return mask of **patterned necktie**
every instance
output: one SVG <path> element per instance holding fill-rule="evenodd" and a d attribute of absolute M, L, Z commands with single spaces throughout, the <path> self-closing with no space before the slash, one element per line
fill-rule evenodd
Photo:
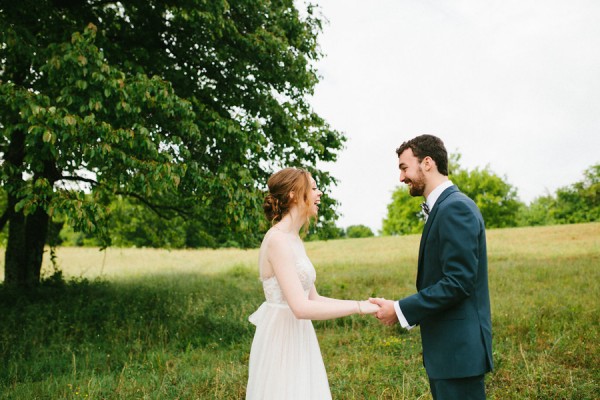
<path fill-rule="evenodd" d="M 429 208 L 429 207 L 426 202 L 422 202 L 424 203 L 421 203 L 421 207 L 425 215 L 428 216 L 430 211 Z"/>

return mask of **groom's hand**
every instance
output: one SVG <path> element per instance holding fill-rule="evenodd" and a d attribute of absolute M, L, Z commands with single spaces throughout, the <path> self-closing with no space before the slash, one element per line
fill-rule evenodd
<path fill-rule="evenodd" d="M 398 318 L 395 310 L 393 301 L 382 298 L 369 298 L 369 301 L 380 306 L 380 310 L 376 314 L 377 319 L 382 323 L 386 325 L 392 325 L 398 322 Z"/>

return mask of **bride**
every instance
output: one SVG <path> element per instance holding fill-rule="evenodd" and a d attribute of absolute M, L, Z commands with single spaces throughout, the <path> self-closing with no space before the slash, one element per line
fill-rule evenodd
<path fill-rule="evenodd" d="M 315 269 L 306 254 L 299 232 L 308 226 L 309 220 L 317 216 L 322 192 L 317 189 L 315 181 L 307 171 L 295 168 L 286 168 L 272 175 L 268 181 L 269 192 L 265 199 L 263 207 L 266 215 L 273 225 L 265 235 L 259 253 L 259 272 L 266 300 L 249 319 L 256 327 L 249 360 L 249 376 L 246 394 L 246 400 L 296 400 L 331 399 L 328 381 L 318 342 L 311 320 L 324 320 L 356 314 L 373 314 L 380 308 L 368 301 L 341 300 L 324 297 L 318 294 L 314 284 L 316 277 Z"/>

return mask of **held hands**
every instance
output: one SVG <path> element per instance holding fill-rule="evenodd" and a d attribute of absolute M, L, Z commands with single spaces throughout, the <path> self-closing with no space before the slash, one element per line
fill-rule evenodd
<path fill-rule="evenodd" d="M 365 301 L 357 301 L 358 308 L 359 310 L 359 314 L 374 314 L 379 311 L 380 307 L 376 304 L 372 303 L 367 300 L 363 300 Z"/>
<path fill-rule="evenodd" d="M 382 324 L 387 325 L 392 325 L 398 323 L 398 317 L 395 310 L 393 301 L 382 298 L 370 298 L 368 301 L 380 307 L 375 316 Z"/>

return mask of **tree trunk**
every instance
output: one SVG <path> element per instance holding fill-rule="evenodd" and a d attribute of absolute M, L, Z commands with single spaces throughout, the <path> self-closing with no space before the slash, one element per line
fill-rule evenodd
<path fill-rule="evenodd" d="M 9 233 L 5 257 L 5 284 L 13 286 L 26 287 L 31 287 L 35 286 L 39 283 L 45 243 L 46 241 L 49 217 L 43 209 L 40 208 L 32 214 L 26 217 L 21 213 L 13 212 L 9 222 Z"/>
<path fill-rule="evenodd" d="M 34 213 L 26 218 L 25 230 L 26 236 L 26 254 L 27 256 L 25 269 L 28 280 L 34 285 L 39 283 L 43 258 L 44 248 L 46 241 L 49 222 L 49 217 L 45 210 L 39 208 Z"/>
<path fill-rule="evenodd" d="M 49 217 L 43 209 L 39 208 L 32 214 L 26 217 L 22 212 L 15 211 L 15 206 L 20 200 L 16 194 L 25 183 L 21 172 L 25 150 L 24 145 L 25 133 L 20 130 L 14 130 L 11 135 L 10 142 L 6 154 L 5 162 L 15 171 L 8 177 L 6 187 L 7 191 L 8 237 L 5 255 L 5 272 L 4 281 L 7 286 L 33 287 L 39 283 L 40 273 Z M 12 169 L 7 167 L 7 172 Z"/>
<path fill-rule="evenodd" d="M 23 174 L 25 154 L 25 142 L 26 132 L 22 129 L 13 129 L 10 135 L 10 141 L 6 150 L 3 169 L 8 176 L 4 187 L 7 193 L 7 203 L 6 218 L 2 221 L 8 223 L 8 237 L 5 255 L 5 270 L 4 283 L 11 286 L 30 287 L 39 284 L 44 247 L 47 235 L 49 217 L 45 210 L 39 208 L 34 212 L 26 217 L 22 211 L 15 211 L 15 206 L 20 200 L 19 193 L 26 183 L 23 178 Z M 31 68 L 29 60 L 9 51 L 3 77 L 19 86 L 24 86 Z M 9 125 L 16 126 L 21 122 L 17 114 L 8 113 Z M 51 163 L 45 162 L 45 171 Z"/>

